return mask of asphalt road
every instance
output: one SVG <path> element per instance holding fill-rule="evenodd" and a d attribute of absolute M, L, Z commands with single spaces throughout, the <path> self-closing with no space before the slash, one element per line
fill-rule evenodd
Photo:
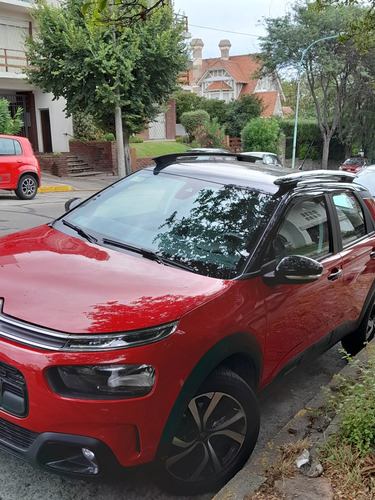
<path fill-rule="evenodd" d="M 23 497 L 32 500 L 72 500 L 100 499 L 111 500 L 123 500 L 148 499 L 157 500 L 187 498 L 168 495 L 159 490 L 153 483 L 147 470 L 141 470 L 117 481 L 88 482 L 54 475 L 32 467 L 18 459 L 0 451 L 0 500 L 18 500 Z M 320 387 L 327 384 L 335 373 L 345 365 L 338 350 L 340 346 L 338 345 L 309 365 L 295 371 L 272 391 L 261 396 L 260 401 L 262 422 L 261 431 L 256 450 L 261 450 L 274 435 L 313 397 Z M 73 197 L 87 198 L 92 195 L 93 191 L 39 193 L 34 200 L 28 201 L 18 200 L 14 194 L 0 191 L 0 236 L 46 223 L 64 213 L 64 202 Z M 195 498 L 199 500 L 209 500 L 213 495 L 203 495 Z"/>

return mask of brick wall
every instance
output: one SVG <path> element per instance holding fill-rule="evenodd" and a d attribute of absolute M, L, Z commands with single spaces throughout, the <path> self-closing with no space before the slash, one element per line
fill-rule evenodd
<path fill-rule="evenodd" d="M 60 177 L 68 176 L 67 158 L 71 153 L 62 153 L 58 155 L 48 154 L 40 154 L 36 153 L 36 156 L 39 162 L 41 171 L 52 173 L 50 174 Z"/>
<path fill-rule="evenodd" d="M 176 106 L 175 99 L 172 99 L 168 104 L 168 110 L 166 113 L 166 139 L 168 139 L 175 140 L 176 136 Z"/>
<path fill-rule="evenodd" d="M 71 154 L 75 155 L 84 160 L 97 171 L 114 173 L 115 171 L 117 174 L 117 165 L 116 142 L 90 141 L 86 142 L 76 141 L 70 141 L 69 145 Z"/>

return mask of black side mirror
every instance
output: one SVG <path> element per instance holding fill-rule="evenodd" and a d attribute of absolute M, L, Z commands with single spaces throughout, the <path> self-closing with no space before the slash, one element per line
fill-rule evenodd
<path fill-rule="evenodd" d="M 283 258 L 276 267 L 276 270 L 263 276 L 263 279 L 266 285 L 285 284 L 301 284 L 314 282 L 320 278 L 323 272 L 323 266 L 317 261 L 308 257 L 299 255 L 292 255 Z"/>
<path fill-rule="evenodd" d="M 67 212 L 71 210 L 80 204 L 83 200 L 80 198 L 72 198 L 66 202 L 65 203 L 65 211 Z"/>

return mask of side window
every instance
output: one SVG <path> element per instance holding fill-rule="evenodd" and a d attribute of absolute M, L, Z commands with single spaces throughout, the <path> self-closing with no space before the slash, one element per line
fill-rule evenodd
<path fill-rule="evenodd" d="M 322 196 L 314 198 L 301 200 L 292 206 L 287 213 L 285 219 L 280 228 L 273 242 L 273 247 L 274 255 L 277 261 L 288 255 L 304 255 L 314 259 L 322 257 L 330 253 L 330 242 L 329 227 L 325 200 Z"/>
<path fill-rule="evenodd" d="M 21 155 L 22 154 L 22 150 L 21 145 L 18 141 L 14 140 L 13 143 L 14 141 L 14 149 L 15 153 L 13 154 L 17 155 Z"/>
<path fill-rule="evenodd" d="M 0 156 L 11 156 L 20 155 L 22 154 L 22 150 L 21 146 L 19 142 L 15 140 L 7 138 L 0 138 Z"/>
<path fill-rule="evenodd" d="M 333 196 L 333 200 L 338 216 L 339 222 L 343 245 L 344 247 L 362 237 L 366 234 L 366 231 L 363 211 L 358 201 L 352 193 L 341 193 Z"/>
<path fill-rule="evenodd" d="M 0 156 L 11 156 L 15 155 L 15 150 L 14 143 L 13 139 L 4 138 L 0 138 Z"/>

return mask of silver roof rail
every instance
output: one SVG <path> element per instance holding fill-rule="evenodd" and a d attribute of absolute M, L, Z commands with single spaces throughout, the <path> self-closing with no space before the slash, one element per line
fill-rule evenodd
<path fill-rule="evenodd" d="M 354 181 L 356 175 L 352 173 L 336 170 L 314 170 L 310 171 L 300 172 L 295 172 L 275 179 L 274 184 L 280 186 L 287 188 L 293 187 L 300 183 L 309 183 L 322 181 L 324 182 L 328 181 L 339 182 L 337 181 L 350 183 Z"/>

